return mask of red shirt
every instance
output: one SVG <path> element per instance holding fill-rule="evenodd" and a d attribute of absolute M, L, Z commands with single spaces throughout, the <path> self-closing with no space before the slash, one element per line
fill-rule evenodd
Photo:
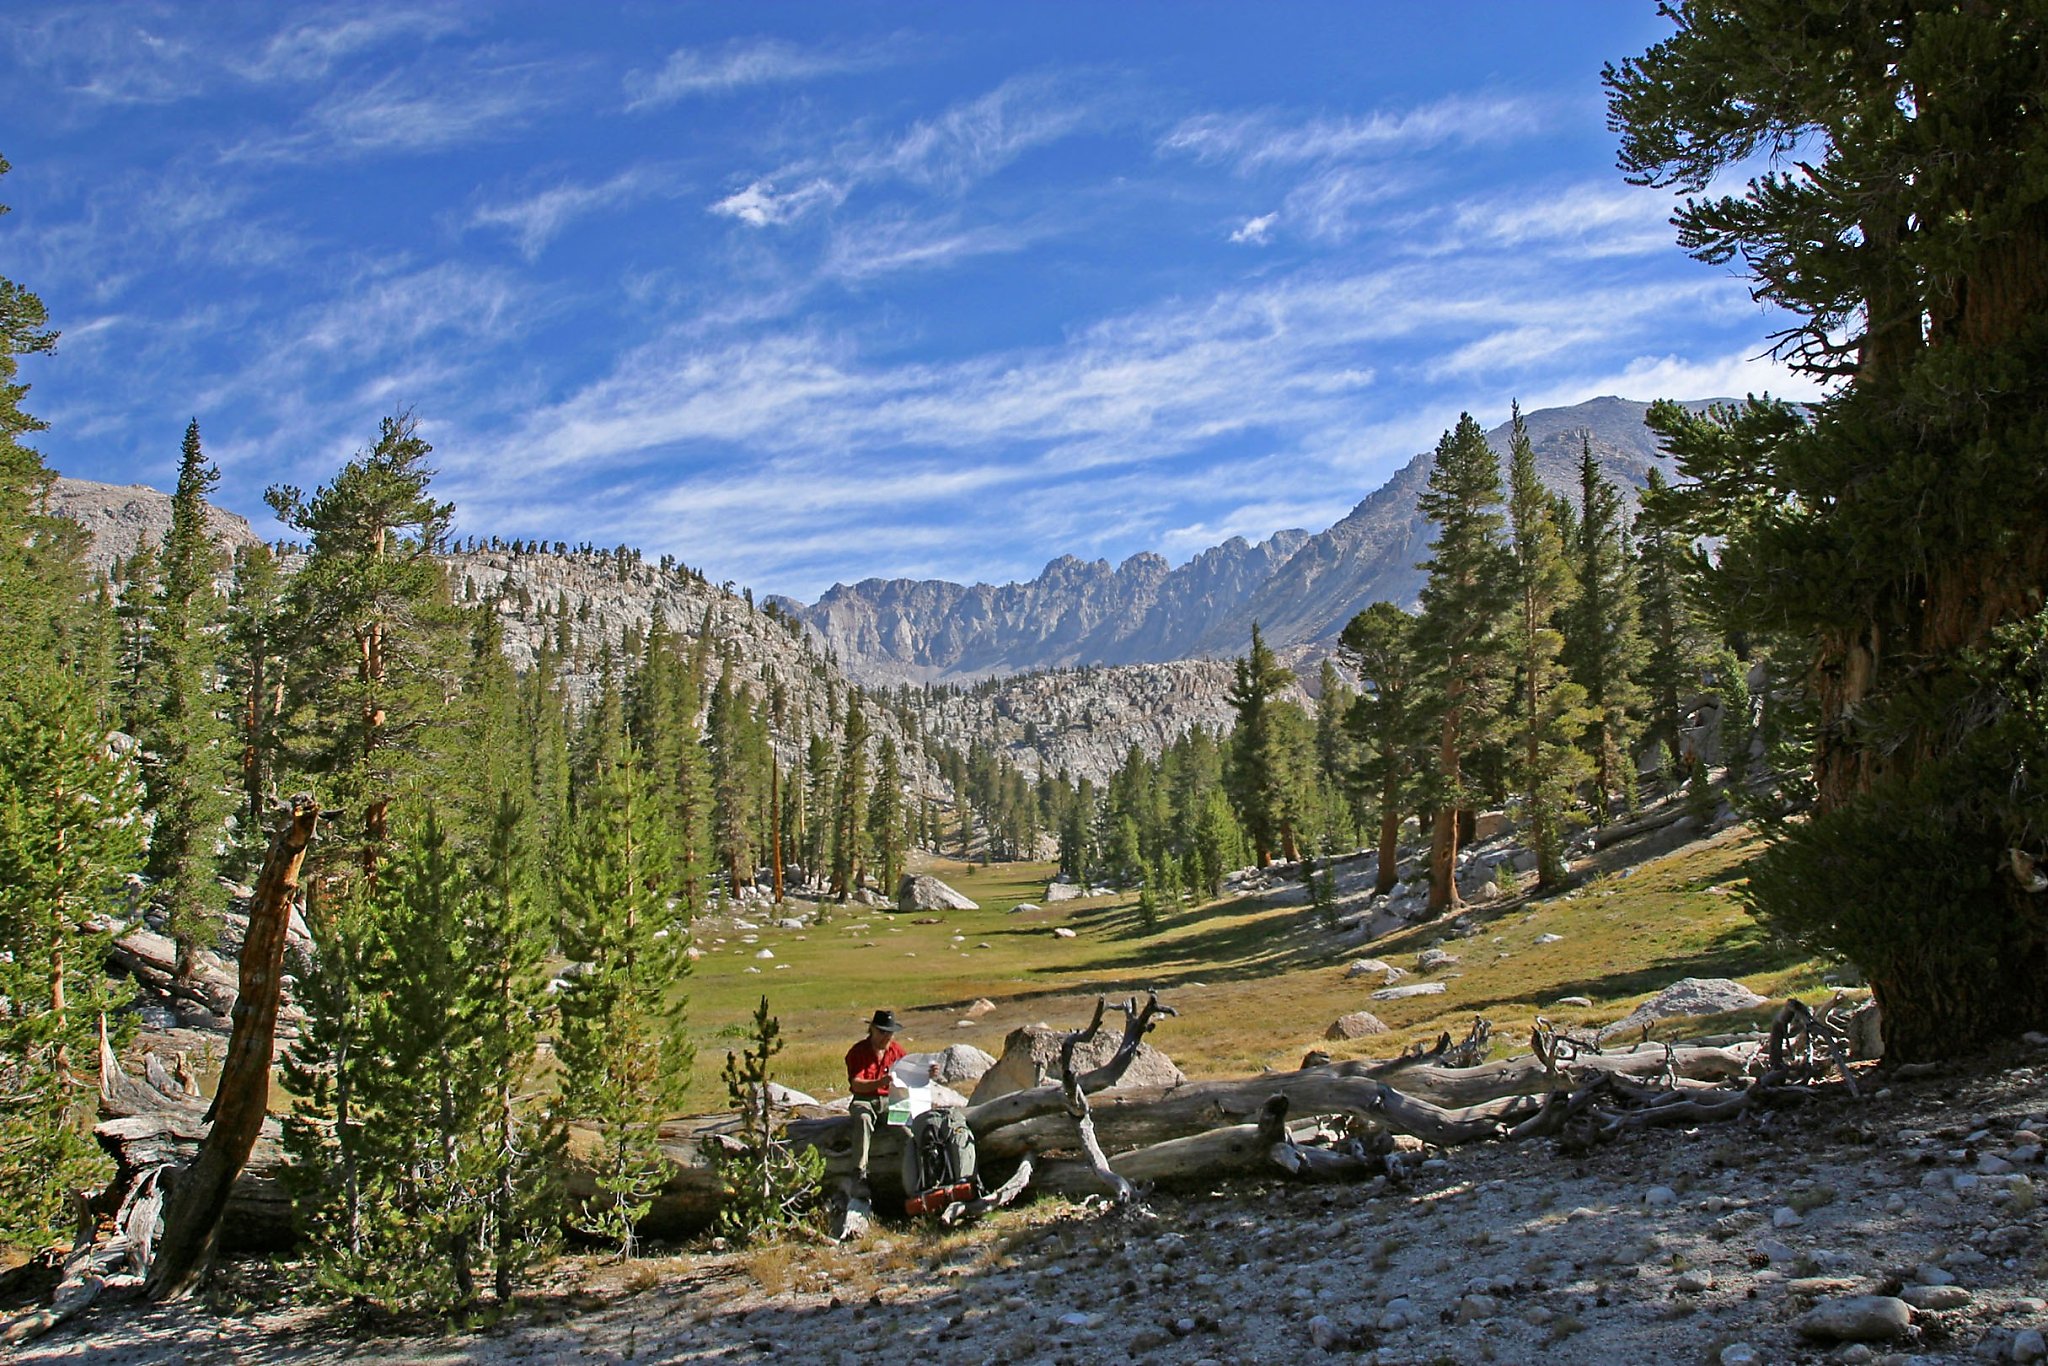
<path fill-rule="evenodd" d="M 867 1087 L 854 1086 L 855 1094 L 886 1094 L 889 1086 L 891 1066 L 905 1056 L 905 1049 L 892 1037 L 881 1053 L 877 1055 L 869 1040 L 864 1038 L 852 1046 L 844 1056 L 850 1084 L 869 1083 Z"/>

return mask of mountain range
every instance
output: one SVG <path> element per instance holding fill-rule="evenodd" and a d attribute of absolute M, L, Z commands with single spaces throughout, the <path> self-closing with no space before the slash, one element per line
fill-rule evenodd
<path fill-rule="evenodd" d="M 1295 656 L 1321 653 L 1356 613 L 1377 600 L 1412 605 L 1418 596 L 1431 529 L 1416 504 L 1427 483 L 1433 456 L 1419 453 L 1336 524 L 1318 533 L 1287 529 L 1255 544 L 1236 537 L 1176 567 L 1152 552 L 1134 555 L 1118 566 L 1061 555 L 1028 583 L 962 585 L 943 580 L 871 579 L 831 588 L 815 604 L 782 603 L 814 629 L 850 676 L 865 683 L 959 681 L 1046 669 L 1223 658 L 1244 652 L 1254 622 L 1270 645 Z M 1581 441 L 1588 441 L 1603 472 L 1632 501 L 1653 467 L 1671 468 L 1644 422 L 1649 404 L 1610 396 L 1524 415 L 1541 475 L 1548 486 L 1577 500 Z M 1487 435 L 1505 463 L 1510 427 L 1504 423 Z M 1726 400 L 1702 400 L 1685 405 L 1698 410 Z"/>

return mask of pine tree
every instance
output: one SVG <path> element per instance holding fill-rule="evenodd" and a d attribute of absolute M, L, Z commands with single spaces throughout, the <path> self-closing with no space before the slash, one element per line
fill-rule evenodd
<path fill-rule="evenodd" d="M 231 771 L 229 727 L 219 711 L 215 633 L 219 604 L 214 582 L 224 560 L 205 527 L 206 495 L 218 481 L 218 470 L 205 462 L 196 418 L 186 428 L 169 529 L 160 555 L 160 584 L 152 600 L 139 689 L 139 735 L 145 750 L 146 806 L 152 816 L 147 872 L 153 881 L 152 898 L 167 914 L 167 929 L 177 946 L 177 976 L 188 983 L 196 974 L 195 951 L 213 945 L 226 898 L 217 876 L 218 854 L 231 804 L 228 788 Z"/>
<path fill-rule="evenodd" d="M 8 1099 L 0 1109 L 0 1240 L 18 1246 L 42 1242 L 68 1223 L 68 1192 L 88 1187 L 105 1162 L 90 1134 L 98 1100 L 92 1065 L 97 1023 L 104 1018 L 120 1031 L 133 988 L 113 981 L 101 967 L 112 935 L 91 925 L 120 903 L 121 881 L 140 864 L 139 782 L 131 756 L 111 742 L 109 727 L 61 656 L 47 654 L 38 662 L 10 650 L 0 665 L 0 914 L 0 1090 Z M 0 573 L 0 593 L 12 587 Z"/>
<path fill-rule="evenodd" d="M 1271 702 L 1294 681 L 1263 641 L 1259 627 L 1253 623 L 1249 655 L 1237 659 L 1226 700 L 1236 714 L 1225 778 L 1226 787 L 1243 830 L 1251 840 L 1258 867 L 1271 866 L 1275 852 L 1290 862 L 1299 856 L 1288 803 L 1289 793 L 1280 739 L 1272 717 Z"/>
<path fill-rule="evenodd" d="M 561 1115 L 596 1123 L 603 1137 L 594 1175 L 599 1197 L 577 1213 L 577 1224 L 595 1236 L 616 1240 L 628 1258 L 635 1247 L 634 1226 L 649 1207 L 666 1169 L 654 1135 L 657 1124 L 678 1111 L 690 1080 L 692 1048 L 683 1026 L 685 1003 L 676 986 L 687 973 L 686 925 L 668 912 L 653 879 L 653 815 L 634 756 L 630 752 L 602 770 L 580 804 L 559 882 L 559 939 L 563 954 L 586 966 L 560 995 L 561 1029 L 557 1052 L 562 1068 Z"/>
<path fill-rule="evenodd" d="M 1342 802 L 1342 815 L 1350 822 L 1352 839 L 1358 838 L 1362 831 L 1362 815 L 1352 798 L 1352 778 L 1357 762 L 1355 743 L 1345 723 L 1357 695 L 1338 670 L 1334 659 L 1326 656 L 1319 669 L 1315 716 L 1316 738 L 1316 766 L 1319 781 Z"/>
<path fill-rule="evenodd" d="M 1675 780 L 1680 776 L 1683 760 L 1681 733 L 1685 718 L 1682 711 L 1701 678 L 1701 631 L 1688 596 L 1687 584 L 1694 571 L 1694 555 L 1679 527 L 1682 513 L 1660 468 L 1651 466 L 1634 525 L 1635 571 L 1639 591 L 1644 652 L 1637 679 L 1645 700 L 1644 739 L 1665 749 L 1667 773 Z"/>
<path fill-rule="evenodd" d="M 1650 417 L 1685 476 L 1689 534 L 1718 537 L 1707 591 L 1729 621 L 1806 646 L 1813 817 L 1779 830 L 1749 883 L 1761 915 L 1807 948 L 1847 954 L 1865 974 L 1882 1009 L 1887 1060 L 1939 1058 L 2048 1023 L 2048 943 L 2043 897 L 2009 853 L 2037 851 L 2048 806 L 2038 776 L 2048 765 L 2039 711 L 2042 583 L 2048 582 L 2048 484 L 2040 476 L 2048 390 L 2048 142 L 2041 137 L 2044 43 L 2039 5 L 1833 8 L 1763 0 L 1742 6 L 1672 5 L 1673 36 L 1605 75 L 1624 168 L 1634 180 L 1695 194 L 1676 217 L 1681 246 L 1717 267 L 1739 259 L 1758 298 L 1792 319 L 1779 348 L 1802 371 L 1837 383 L 1806 412 L 1764 401 L 1705 416 L 1658 404 Z M 1705 193 L 1727 171 L 1796 147 L 1735 193 Z"/>
<path fill-rule="evenodd" d="M 231 867 L 237 876 L 253 876 L 268 843 L 264 820 L 272 784 L 276 753 L 275 731 L 282 687 L 282 664 L 277 639 L 283 605 L 283 588 L 274 558 L 264 545 L 240 548 L 235 557 L 233 584 L 228 601 L 223 659 L 224 693 L 233 701 L 232 730 L 239 801 L 235 816 L 236 838 Z"/>
<path fill-rule="evenodd" d="M 1573 742 L 1592 720 L 1583 688 L 1571 679 L 1559 660 L 1565 641 L 1555 622 L 1569 607 L 1575 587 L 1550 493 L 1539 478 L 1534 452 L 1518 404 L 1513 408 L 1509 484 L 1509 519 L 1518 602 L 1509 634 L 1518 681 L 1513 727 L 1516 733 L 1516 773 L 1537 865 L 1538 887 L 1548 890 L 1564 880 L 1564 820 L 1574 792 L 1591 774 L 1591 767 Z"/>
<path fill-rule="evenodd" d="M 524 1097 L 538 1070 L 536 1044 L 548 1000 L 546 958 L 553 946 L 551 927 L 534 891 L 534 875 L 523 834 L 527 817 L 512 790 L 499 795 L 486 838 L 474 857 L 472 878 L 477 891 L 465 908 L 465 943 L 476 975 L 471 987 L 479 1045 L 475 1062 L 490 1088 L 483 1116 L 485 1149 L 481 1163 L 484 1243 L 491 1253 L 494 1293 L 500 1304 L 509 1302 L 520 1276 L 553 1247 L 558 1195 L 553 1167 L 559 1148 L 559 1133 L 550 1133 Z"/>
<path fill-rule="evenodd" d="M 1340 634 L 1340 649 L 1363 688 L 1345 720 L 1359 754 L 1353 785 L 1378 813 L 1376 893 L 1385 894 L 1397 881 L 1399 830 L 1418 767 L 1418 756 L 1424 743 L 1422 725 L 1426 718 L 1419 712 L 1419 664 L 1415 657 L 1415 620 L 1393 604 L 1381 602 L 1356 615 Z"/>
<path fill-rule="evenodd" d="M 454 507 L 428 497 L 430 447 L 419 435 L 410 413 L 382 420 L 379 439 L 309 500 L 294 486 L 270 487 L 265 498 L 287 524 L 311 537 L 310 553 L 290 585 L 283 635 L 291 658 L 283 734 L 293 765 L 322 784 L 326 805 L 350 814 L 355 835 L 334 845 L 338 855 L 352 855 L 361 872 L 372 875 L 387 842 L 390 805 L 401 791 L 451 758 L 444 748 L 454 732 L 446 723 L 461 657 L 460 613 L 451 604 L 437 555 L 444 545 Z"/>
<path fill-rule="evenodd" d="M 866 748 L 870 733 L 865 711 L 849 697 L 838 763 L 832 822 L 832 863 L 831 894 L 842 904 L 863 882 L 866 863 L 866 832 L 869 789 Z"/>
<path fill-rule="evenodd" d="M 1636 714 L 1647 700 L 1636 681 L 1644 659 L 1636 588 L 1618 489 L 1602 475 L 1587 438 L 1583 440 L 1579 471 L 1580 496 L 1575 543 L 1570 547 L 1577 596 L 1566 614 L 1564 660 L 1583 691 L 1591 714 L 1583 742 L 1594 768 L 1594 821 L 1605 824 L 1611 798 L 1619 794 L 1632 809 L 1636 795 L 1634 748 Z"/>
<path fill-rule="evenodd" d="M 98 1100 L 89 1065 L 99 1018 L 106 1017 L 117 1047 L 128 1017 L 121 1008 L 131 996 L 100 969 L 109 936 L 86 928 L 95 917 L 119 908 L 121 881 L 140 867 L 139 779 L 131 753 L 112 735 L 103 597 L 97 614 L 80 558 L 86 534 L 76 523 L 43 513 L 43 498 L 53 475 L 24 439 L 45 426 L 21 407 L 28 386 L 19 380 L 19 357 L 50 352 L 57 340 L 38 296 L 0 276 L 0 1096 L 0 1245 L 23 1247 L 43 1243 L 70 1226 L 70 1193 L 100 1183 L 108 1164 L 90 1135 Z"/>
<path fill-rule="evenodd" d="M 815 1202 L 824 1176 L 824 1157 L 815 1147 L 787 1145 L 777 1115 L 772 1070 L 773 1059 L 784 1047 L 780 1025 L 763 995 L 753 1016 L 749 1046 L 740 1056 L 728 1052 L 722 1074 L 730 1108 L 741 1119 L 737 1149 L 719 1149 L 718 1169 L 727 1191 L 718 1217 L 721 1231 L 744 1242 L 768 1239 L 802 1225 L 807 1208 Z"/>
<path fill-rule="evenodd" d="M 1460 811 L 1473 800 L 1465 769 L 1466 756 L 1487 739 L 1498 720 L 1509 682 L 1503 629 L 1509 617 L 1502 590 L 1512 579 L 1508 552 L 1502 541 L 1502 492 L 1498 460 L 1473 417 L 1466 413 L 1436 446 L 1428 486 L 1417 506 L 1437 527 L 1431 558 L 1421 566 L 1426 572 L 1415 644 L 1437 733 L 1437 750 L 1427 776 L 1429 799 L 1435 813 L 1431 850 L 1430 910 L 1438 913 L 1461 904 L 1455 877 Z"/>
<path fill-rule="evenodd" d="M 903 783 L 899 753 L 893 737 L 885 734 L 879 745 L 876 776 L 868 806 L 867 829 L 870 848 L 874 851 L 875 865 L 881 885 L 886 893 L 893 894 L 902 875 L 905 853 Z"/>

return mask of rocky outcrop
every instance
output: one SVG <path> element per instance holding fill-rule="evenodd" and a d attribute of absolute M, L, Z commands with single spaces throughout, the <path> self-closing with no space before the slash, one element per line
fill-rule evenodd
<path fill-rule="evenodd" d="M 981 1076 L 973 1094 L 973 1103 L 979 1104 L 1016 1091 L 1030 1089 L 1059 1079 L 1061 1050 L 1067 1035 L 1038 1023 L 1013 1030 L 1006 1038 L 1003 1056 Z M 1180 1070 L 1166 1055 L 1149 1044 L 1142 1044 L 1118 1085 L 1125 1088 L 1178 1086 L 1186 1080 Z M 1075 1048 L 1074 1065 L 1077 1073 L 1103 1065 L 1115 1054 L 1121 1039 L 1114 1030 L 1105 1030 Z"/>
<path fill-rule="evenodd" d="M 1113 569 L 1107 561 L 1059 556 L 1029 583 L 966 586 L 938 580 L 867 580 L 833 587 L 815 605 L 795 608 L 856 677 L 872 682 L 966 679 L 1075 665 L 1169 661 L 1195 653 L 1211 622 L 1232 612 L 1308 539 L 1305 531 L 1287 529 L 1256 545 L 1237 537 L 1204 552 L 1177 569 L 1156 553 L 1138 553 Z"/>
<path fill-rule="evenodd" d="M 116 560 L 127 561 L 143 543 L 160 547 L 171 525 L 172 496 L 144 485 L 115 485 L 61 476 L 51 483 L 49 510 L 81 524 L 92 534 L 85 558 L 90 572 L 108 574 Z M 248 521 L 239 515 L 214 507 L 207 508 L 207 525 L 213 541 L 231 556 L 236 549 L 263 543 Z"/>
<path fill-rule="evenodd" d="M 936 877 L 926 874 L 906 874 L 900 881 L 897 891 L 897 907 L 902 910 L 978 910 L 979 905 Z"/>
<path fill-rule="evenodd" d="M 1153 756 L 1197 726 L 1219 733 L 1235 724 L 1226 696 L 1233 676 L 1229 661 L 1187 660 L 1160 664 L 1068 669 L 987 680 L 972 687 L 914 693 L 921 731 L 966 752 L 973 744 L 984 744 L 1032 777 L 1064 771 L 1073 779 L 1103 780 L 1123 763 L 1132 747 Z M 1293 698 L 1307 704 L 1308 695 L 1297 686 Z"/>

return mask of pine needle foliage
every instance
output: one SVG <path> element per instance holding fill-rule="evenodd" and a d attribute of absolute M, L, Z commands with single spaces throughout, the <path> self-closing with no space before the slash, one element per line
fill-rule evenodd
<path fill-rule="evenodd" d="M 573 1214 L 578 1227 L 618 1245 L 624 1258 L 634 1254 L 636 1222 L 646 1213 L 667 1169 L 654 1133 L 659 1121 L 678 1112 L 688 1085 L 694 1051 L 684 1029 L 685 999 L 677 989 L 688 969 L 687 924 L 670 911 L 656 885 L 653 813 L 631 746 L 600 772 L 579 807 L 561 870 L 557 895 L 560 950 L 578 966 L 559 997 L 561 1086 L 558 1117 L 593 1124 L 599 1132 L 594 1164 L 597 1195 Z"/>
<path fill-rule="evenodd" d="M 825 1168 L 822 1153 L 811 1147 L 794 1148 L 784 1141 L 784 1125 L 773 1097 L 773 1058 L 784 1048 L 780 1026 L 764 994 L 752 1016 L 749 1046 L 739 1054 L 727 1053 L 722 1075 L 730 1108 L 739 1118 L 736 1148 L 719 1150 L 718 1169 L 726 1188 L 726 1199 L 718 1218 L 722 1233 L 743 1243 L 768 1240 L 806 1224 L 820 1192 Z"/>

